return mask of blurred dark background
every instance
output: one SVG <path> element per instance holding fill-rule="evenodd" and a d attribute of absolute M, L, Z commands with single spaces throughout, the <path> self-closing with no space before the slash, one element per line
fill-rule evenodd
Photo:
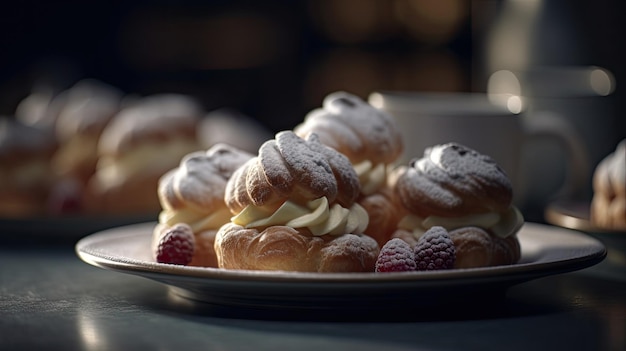
<path fill-rule="evenodd" d="M 533 40 L 518 43 L 529 47 L 528 64 L 597 65 L 609 69 L 616 76 L 617 88 L 613 95 L 617 111 L 622 111 L 625 100 L 620 88 L 625 68 L 624 42 L 620 36 L 624 28 L 617 0 L 577 1 L 552 1 L 524 0 L 534 8 L 534 13 L 505 13 L 508 1 L 485 0 L 363 0 L 173 1 L 163 0 L 141 1 L 52 1 L 22 0 L 2 3 L 0 13 L 0 115 L 11 115 L 18 103 L 36 87 L 46 85 L 61 91 L 82 78 L 96 78 L 130 93 L 145 95 L 158 92 L 179 92 L 196 96 L 208 110 L 221 107 L 232 107 L 258 120 L 274 131 L 291 128 L 311 109 L 320 105 L 323 97 L 330 92 L 343 89 L 364 97 L 376 89 L 447 91 L 482 91 L 491 68 L 487 55 L 488 37 L 503 21 L 520 30 L 535 30 Z M 623 118 L 615 116 L 616 134 L 607 137 L 615 141 L 626 136 Z"/>

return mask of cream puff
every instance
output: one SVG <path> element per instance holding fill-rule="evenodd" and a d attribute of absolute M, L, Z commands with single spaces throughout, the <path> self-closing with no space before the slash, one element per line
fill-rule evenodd
<path fill-rule="evenodd" d="M 98 161 L 94 175 L 89 180 L 85 203 L 88 212 L 104 214 L 131 215 L 158 214 L 161 208 L 157 194 L 157 190 L 160 177 L 173 168 L 177 167 L 182 157 L 191 152 L 202 150 L 196 136 L 196 127 L 204 111 L 198 102 L 189 96 L 177 94 L 158 94 L 139 99 L 116 114 L 102 133 L 98 145 Z"/>
<path fill-rule="evenodd" d="M 196 266 L 217 267 L 217 260 L 214 249 L 215 234 L 222 225 L 229 222 L 232 215 L 224 200 L 226 184 L 236 169 L 254 156 L 249 153 L 229 145 L 220 143 L 215 145 L 206 151 L 193 152 L 183 157 L 178 167 L 168 172 L 160 178 L 158 189 L 158 195 L 162 209 L 158 218 L 158 224 L 154 231 L 153 238 L 153 251 L 162 234 L 179 223 L 183 223 L 189 226 L 195 237 L 195 245 L 192 259 L 189 265 Z"/>
<path fill-rule="evenodd" d="M 84 185 L 95 171 L 98 160 L 98 143 L 101 135 L 111 119 L 117 114 L 121 107 L 123 95 L 121 91 L 97 80 L 88 79 L 80 81 L 70 88 L 57 96 L 51 101 L 45 118 L 50 119 L 45 123 L 54 123 L 55 132 L 59 147 L 52 159 L 52 165 L 57 177 L 64 179 L 71 178 Z"/>
<path fill-rule="evenodd" d="M 449 143 L 431 147 L 425 150 L 423 158 L 413 160 L 398 177 L 394 190 L 408 213 L 398 224 L 399 230 L 393 235 L 408 240 L 417 239 L 432 226 L 440 226 L 449 231 L 456 248 L 457 260 L 454 268 L 466 268 L 480 266 L 490 266 L 516 263 L 520 256 L 520 247 L 516 234 L 523 224 L 523 216 L 512 204 L 513 193 L 511 183 L 507 175 L 492 158 L 457 143 Z"/>
<path fill-rule="evenodd" d="M 312 134 L 304 140 L 291 131 L 282 131 L 261 146 L 257 156 L 251 159 L 238 169 L 229 180 L 226 187 L 225 202 L 233 214 L 231 221 L 220 228 L 215 239 L 215 249 L 219 267 L 229 269 L 271 270 L 317 272 L 373 272 L 379 249 L 378 243 L 370 237 L 362 234 L 368 223 L 368 214 L 356 201 L 360 191 L 359 179 L 349 160 L 342 154 L 322 144 L 316 134 Z"/>

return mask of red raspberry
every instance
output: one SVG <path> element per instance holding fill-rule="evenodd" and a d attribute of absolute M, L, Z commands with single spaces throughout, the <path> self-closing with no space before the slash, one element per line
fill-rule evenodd
<path fill-rule="evenodd" d="M 440 226 L 436 226 L 431 228 L 421 236 L 414 248 L 416 265 L 418 271 L 431 270 L 449 269 L 453 268 L 455 261 L 455 247 L 446 229 Z"/>
<path fill-rule="evenodd" d="M 180 223 L 173 226 L 164 232 L 159 240 L 156 252 L 156 261 L 160 263 L 183 265 L 187 265 L 192 259 L 194 251 L 195 239 L 191 228 L 186 224 Z"/>
<path fill-rule="evenodd" d="M 68 178 L 60 181 L 51 186 L 50 192 L 48 196 L 47 203 L 48 209 L 50 213 L 55 215 L 78 214 L 83 208 L 82 194 L 84 190 L 81 184 L 75 179 Z"/>
<path fill-rule="evenodd" d="M 375 271 L 378 272 L 389 272 L 412 271 L 416 269 L 413 250 L 409 244 L 403 240 L 398 238 L 393 238 L 385 243 L 381 249 L 376 262 Z"/>

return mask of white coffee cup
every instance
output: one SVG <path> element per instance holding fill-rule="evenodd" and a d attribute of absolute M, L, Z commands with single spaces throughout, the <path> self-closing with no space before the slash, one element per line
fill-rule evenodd
<path fill-rule="evenodd" d="M 587 152 L 589 167 L 582 176 L 585 178 L 586 186 L 582 188 L 578 197 L 582 200 L 590 199 L 592 192 L 592 184 L 591 180 L 595 167 L 608 153 L 612 152 L 624 131 L 616 129 L 614 120 L 620 117 L 615 110 L 616 103 L 612 95 L 616 85 L 612 72 L 600 66 L 535 66 L 511 70 L 500 70 L 491 74 L 487 82 L 486 91 L 494 103 L 500 103 L 513 96 L 518 96 L 524 102 L 524 118 L 528 124 L 539 122 L 547 115 L 559 114 L 576 131 Z M 528 148 L 525 171 L 529 174 L 537 174 L 546 169 L 552 169 L 552 175 L 562 173 L 567 169 L 566 158 L 567 150 L 547 140 L 533 143 Z M 537 189 L 535 194 L 537 200 L 550 193 L 550 189 L 557 188 L 562 180 L 558 177 L 550 178 L 543 176 L 540 183 L 535 181 L 537 187 L 542 186 L 543 190 Z"/>
<path fill-rule="evenodd" d="M 525 145 L 534 139 L 550 139 L 563 146 L 567 150 L 569 168 L 565 182 L 558 195 L 566 195 L 583 186 L 584 179 L 577 175 L 585 173 L 588 166 L 583 145 L 572 128 L 558 115 L 549 115 L 535 123 L 529 124 L 523 117 L 522 103 L 513 97 L 504 105 L 494 104 L 486 93 L 452 92 L 439 93 L 428 92 L 378 91 L 370 94 L 368 101 L 372 105 L 389 113 L 396 120 L 404 138 L 405 150 L 399 162 L 407 163 L 412 159 L 421 157 L 427 147 L 450 142 L 457 142 L 493 158 L 505 171 L 513 183 L 515 203 L 522 208 L 526 193 L 532 190 L 532 185 L 525 182 L 521 161 Z"/>

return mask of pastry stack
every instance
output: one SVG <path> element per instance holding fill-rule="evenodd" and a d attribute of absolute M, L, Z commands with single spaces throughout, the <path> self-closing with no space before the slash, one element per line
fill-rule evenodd
<path fill-rule="evenodd" d="M 187 155 L 175 175 L 169 174 L 159 180 L 163 214 L 153 236 L 152 249 L 157 262 L 200 265 L 229 269 L 316 272 L 374 272 L 384 265 L 376 261 L 386 260 L 386 267 L 392 267 L 399 247 L 415 264 L 397 265 L 406 270 L 468 268 L 513 264 L 520 260 L 521 250 L 517 234 L 523 223 L 523 217 L 512 204 L 512 187 L 508 177 L 492 158 L 454 142 L 433 146 L 424 151 L 423 157 L 406 164 L 396 164 L 404 144 L 393 118 L 348 92 L 337 92 L 326 97 L 322 108 L 313 110 L 292 130 L 284 130 L 262 144 L 255 155 L 219 176 L 220 182 L 198 181 L 204 177 L 214 178 L 215 168 L 211 166 L 193 168 L 186 164 L 199 155 Z M 197 222 L 213 221 L 211 213 L 223 213 L 224 208 L 228 209 L 219 228 L 212 227 L 212 251 L 198 244 Z M 186 207 L 173 205 L 177 201 L 208 193 L 200 184 L 213 190 L 201 198 L 212 198 L 223 191 L 223 197 L 204 203 L 193 199 L 193 216 L 175 213 Z M 200 263 L 203 256 L 212 255 L 204 263 Z M 168 262 L 167 257 L 177 257 L 176 262 Z M 232 150 L 224 155 L 233 156 Z"/>
<path fill-rule="evenodd" d="M 390 174 L 403 150 L 403 142 L 400 131 L 392 117 L 383 111 L 375 108 L 355 95 L 343 92 L 329 94 L 324 100 L 322 108 L 315 109 L 306 115 L 304 121 L 293 130 L 303 138 L 315 133 L 322 143 L 342 153 L 350 160 L 359 178 L 360 188 L 360 195 L 357 201 L 370 214 L 370 221 L 365 233 L 375 238 L 381 246 L 390 238 L 402 213 L 402 209 L 396 201 L 392 193 L 392 187 Z"/>

